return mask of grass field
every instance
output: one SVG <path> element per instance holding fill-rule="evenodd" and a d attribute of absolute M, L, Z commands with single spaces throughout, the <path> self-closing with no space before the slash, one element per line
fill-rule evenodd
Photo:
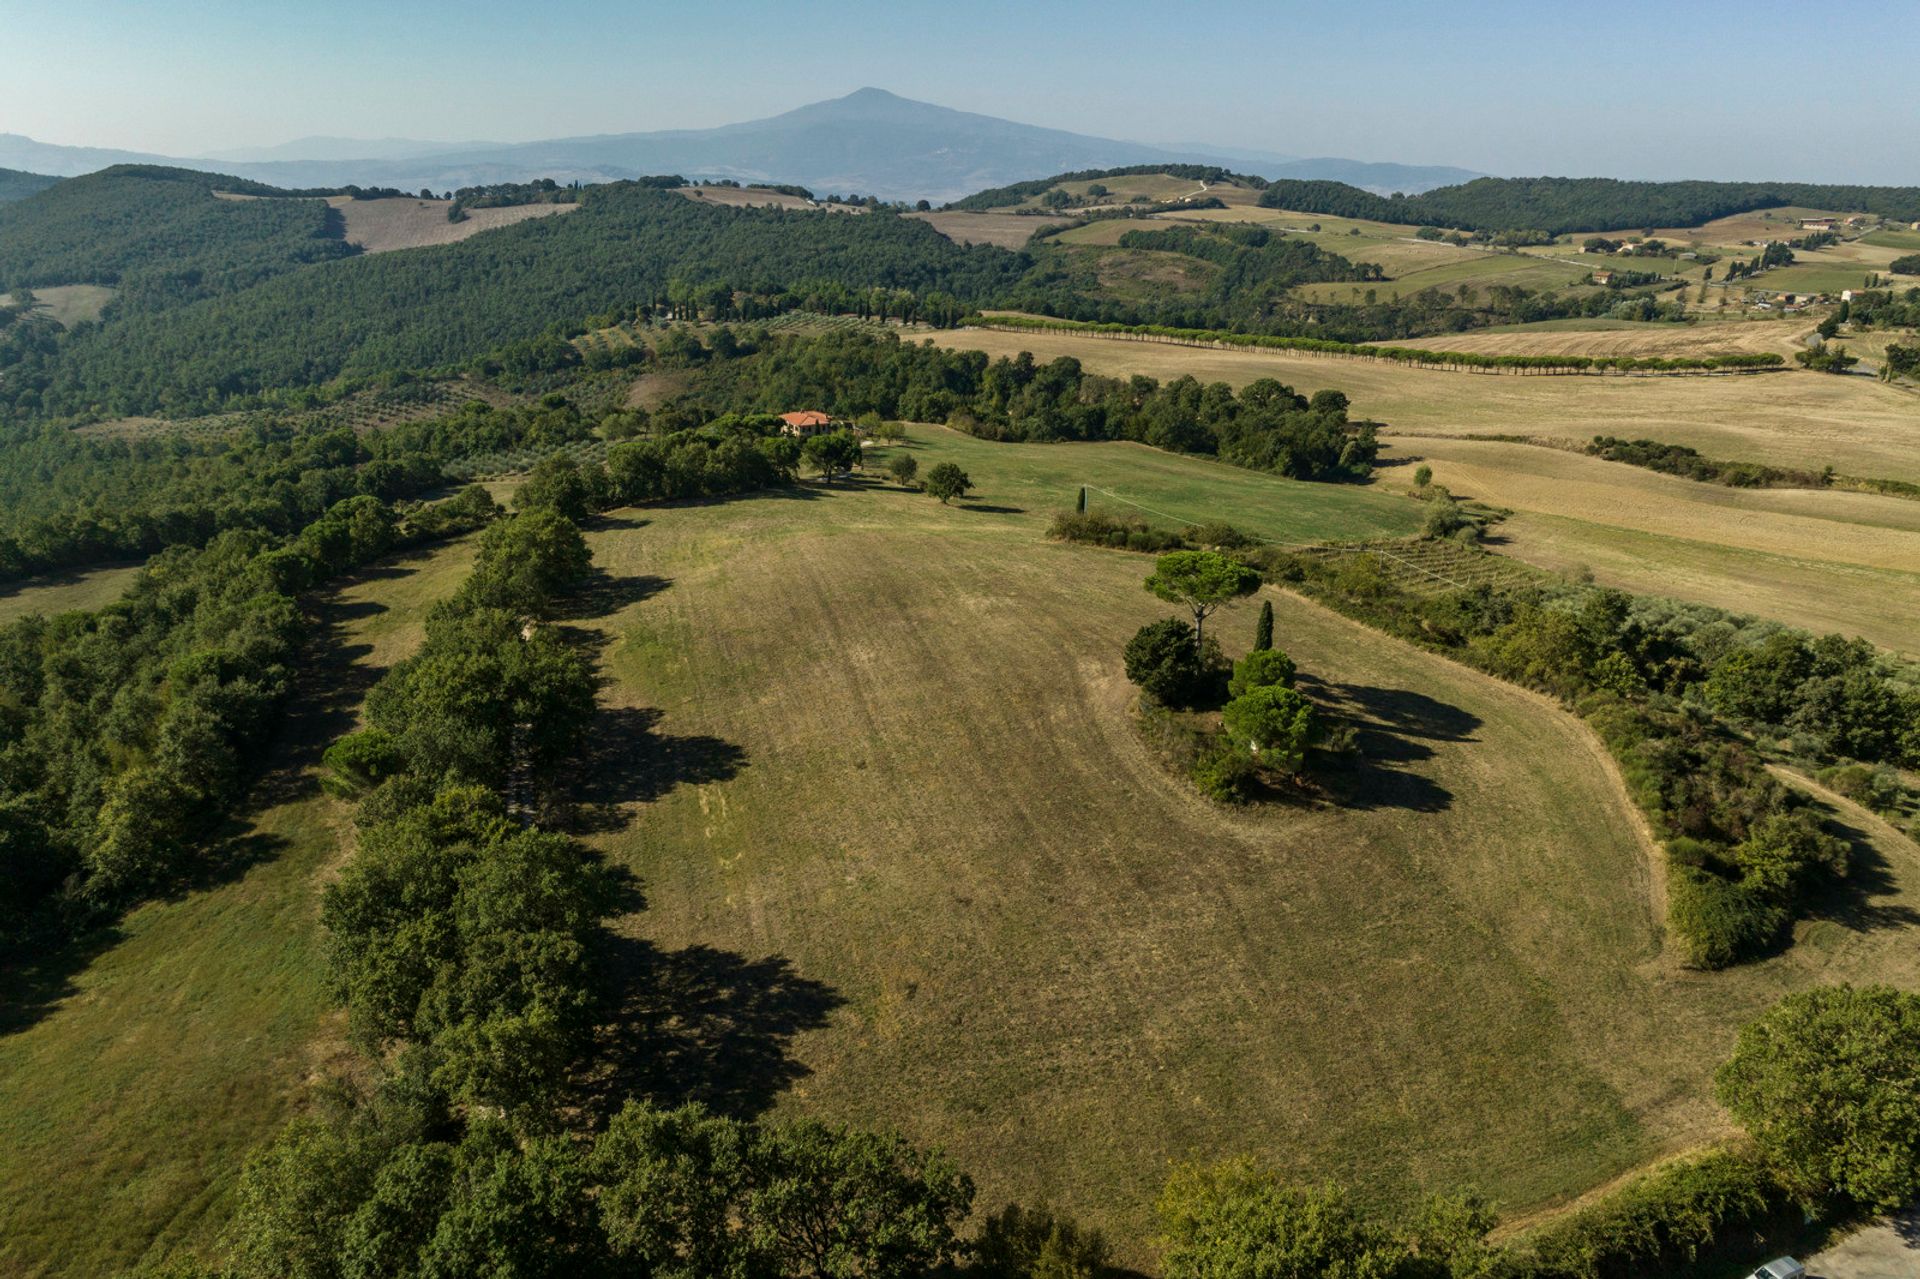
<path fill-rule="evenodd" d="M 1352 302 L 1362 300 L 1367 292 L 1374 292 L 1381 298 L 1406 297 L 1429 288 L 1457 289 L 1463 285 L 1478 288 L 1493 284 L 1510 285 L 1535 290 L 1557 290 L 1572 286 L 1584 278 L 1586 271 L 1575 265 L 1526 255 L 1453 249 L 1449 258 L 1427 265 L 1420 261 L 1406 262 L 1398 245 L 1391 254 L 1382 255 L 1390 261 L 1404 262 L 1415 269 L 1386 267 L 1391 278 L 1385 281 L 1356 283 L 1336 282 L 1297 285 L 1293 293 L 1318 302 Z M 1343 248 L 1338 236 L 1321 246 L 1354 260 L 1379 261 L 1373 250 L 1357 246 Z"/>
<path fill-rule="evenodd" d="M 367 682 L 417 643 L 426 605 L 453 592 L 471 559 L 470 548 L 454 544 L 429 557 L 373 571 L 319 602 L 332 627 L 329 656 L 303 684 L 256 801 L 213 852 L 229 869 L 182 897 L 141 907 L 92 947 L 77 947 L 37 974 L 10 973 L 6 1020 L 0 1023 L 0 1272 L 13 1276 L 115 1274 L 149 1254 L 209 1248 L 230 1211 L 235 1172 L 249 1150 L 274 1132 L 340 1050 L 338 1021 L 326 1006 L 317 912 L 320 885 L 342 852 L 347 809 L 318 792 L 313 773 L 320 748 L 346 728 Z"/>
<path fill-rule="evenodd" d="M 138 571 L 139 564 L 123 564 L 64 574 L 49 575 L 23 582 L 0 583 L 0 627 L 31 613 L 39 613 L 50 616 L 64 611 L 97 609 L 119 598 Z"/>
<path fill-rule="evenodd" d="M 75 284 L 37 287 L 33 291 L 35 302 L 32 312 L 51 318 L 67 328 L 84 321 L 96 321 L 117 290 L 113 287 L 93 284 Z M 10 298 L 0 297 L 0 306 L 12 306 Z"/>
<path fill-rule="evenodd" d="M 1561 571 L 1585 565 L 1602 581 L 1643 593 L 1669 595 L 1770 617 L 1811 629 L 1861 635 L 1886 648 L 1920 655 L 1920 503 L 1878 495 L 1820 490 L 1745 490 L 1705 484 L 1569 452 L 1523 444 L 1396 436 L 1388 440 L 1384 485 L 1409 488 L 1413 457 L 1432 465 L 1435 481 L 1456 493 L 1524 513 L 1497 527 L 1504 552 Z"/>
<path fill-rule="evenodd" d="M 938 211 L 904 215 L 927 222 L 943 235 L 961 245 L 989 244 L 1012 250 L 1021 249 L 1039 229 L 1060 224 L 1059 219 L 1008 213 L 961 211 Z"/>
<path fill-rule="evenodd" d="M 1044 1195 L 1136 1242 L 1168 1159 L 1252 1153 L 1303 1177 L 1344 1179 L 1378 1201 L 1473 1183 L 1517 1211 L 1573 1195 L 1654 1155 L 1724 1131 L 1707 1085 L 1737 1026 L 1783 990 L 1817 980 L 1920 976 L 1914 930 L 1872 927 L 1840 905 L 1802 926 L 1808 942 L 1779 959 L 1724 975 L 1683 974 L 1663 960 L 1650 852 L 1594 740 L 1558 708 L 1280 594 L 1276 638 L 1317 682 L 1368 722 L 1373 754 L 1355 807 L 1219 811 L 1166 772 L 1135 733 L 1116 654 L 1131 629 L 1167 611 L 1139 589 L 1147 559 L 1040 540 L 1044 512 L 987 445 L 914 428 L 921 467 L 952 456 L 980 482 L 981 503 L 948 507 L 886 486 L 659 510 L 592 534 L 597 559 L 618 581 L 665 580 L 603 620 L 608 730 L 644 723 L 669 777 L 607 779 L 635 820 L 599 842 L 641 877 L 649 906 L 623 929 L 700 971 L 777 973 L 764 997 L 726 984 L 726 1025 L 757 1028 L 777 1052 L 722 1045 L 762 1069 L 710 1083 L 721 1099 L 762 1101 L 778 1089 L 779 1110 L 897 1126 L 950 1149 L 980 1182 L 982 1206 Z M 1920 893 L 1920 850 L 1887 833 L 1870 896 L 1896 908 Z M 1236 651 L 1253 623 L 1249 606 L 1214 624 Z"/>
<path fill-rule="evenodd" d="M 1775 352 L 1787 357 L 1804 348 L 1804 337 L 1814 328 L 1810 322 L 1786 320 L 1731 321 L 1682 324 L 1601 319 L 1574 319 L 1492 327 L 1466 333 L 1432 336 L 1409 341 L 1387 341 L 1377 345 L 1416 345 L 1424 349 L 1480 352 L 1488 354 L 1569 354 L 1573 355 L 1702 356 L 1739 352 Z"/>
<path fill-rule="evenodd" d="M 1818 469 L 1829 464 L 1848 474 L 1920 481 L 1920 402 L 1909 392 L 1871 379 L 1799 372 L 1717 377 L 1532 377 L 1479 375 L 1282 351 L 1238 351 L 1114 340 L 1083 334 L 962 329 L 936 335 L 942 345 L 1009 357 L 1025 349 L 1043 361 L 1070 354 L 1092 372 L 1113 376 L 1143 374 L 1166 380 L 1185 375 L 1239 386 L 1262 377 L 1275 377 L 1305 393 L 1332 386 L 1351 396 L 1355 414 L 1380 420 L 1396 430 L 1421 435 L 1512 434 L 1586 441 L 1596 434 L 1651 438 L 1692 446 L 1713 457 Z"/>
<path fill-rule="evenodd" d="M 577 205 L 547 203 L 470 209 L 461 222 L 447 220 L 448 201 L 401 198 L 365 200 L 338 197 L 328 200 L 345 217 L 345 238 L 368 254 L 456 243 L 481 232 L 535 218 L 571 212 Z"/>

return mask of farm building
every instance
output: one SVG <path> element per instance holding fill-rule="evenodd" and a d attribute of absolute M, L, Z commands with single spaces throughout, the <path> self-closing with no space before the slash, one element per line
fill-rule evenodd
<path fill-rule="evenodd" d="M 1836 219 L 1829 217 L 1801 219 L 1800 225 L 1802 230 L 1813 231 L 1829 231 L 1834 230 L 1837 224 Z"/>
<path fill-rule="evenodd" d="M 825 412 L 808 410 L 791 412 L 780 415 L 782 434 L 805 438 L 835 430 L 837 424 L 834 418 Z"/>
<path fill-rule="evenodd" d="M 1597 270 L 1591 273 L 1593 282 L 1597 285 L 1606 285 L 1610 284 L 1614 277 L 1614 272 L 1607 270 Z"/>

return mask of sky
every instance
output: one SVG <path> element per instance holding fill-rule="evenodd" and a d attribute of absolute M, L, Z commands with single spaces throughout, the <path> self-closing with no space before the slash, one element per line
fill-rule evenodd
<path fill-rule="evenodd" d="M 1466 6 L 1360 0 L 1071 3 L 891 0 L 679 0 L 675 3 L 358 0 L 0 0 L 0 44 L 9 54 L 0 85 L 0 130 L 49 142 L 195 156 L 317 135 L 504 141 L 713 125 L 761 117 L 870 85 L 941 105 L 1105 137 L 1464 167 L 1490 173 L 1920 183 L 1920 5 L 1865 0 L 1837 7 L 1763 0 L 1565 5 L 1487 0 Z"/>

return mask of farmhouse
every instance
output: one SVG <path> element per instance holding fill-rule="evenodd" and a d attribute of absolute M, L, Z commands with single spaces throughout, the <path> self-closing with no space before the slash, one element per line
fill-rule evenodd
<path fill-rule="evenodd" d="M 780 415 L 782 434 L 804 438 L 830 432 L 836 428 L 835 418 L 825 412 L 809 410 L 790 412 Z"/>
<path fill-rule="evenodd" d="M 1593 283 L 1597 285 L 1607 285 L 1611 283 L 1615 274 L 1610 270 L 1595 270 L 1592 274 Z"/>

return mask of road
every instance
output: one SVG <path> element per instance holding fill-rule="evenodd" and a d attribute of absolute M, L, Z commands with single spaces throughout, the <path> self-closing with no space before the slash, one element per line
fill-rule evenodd
<path fill-rule="evenodd" d="M 1856 1233 L 1806 1262 L 1809 1273 L 1815 1279 L 1915 1279 L 1920 1276 L 1920 1208 L 1913 1208 L 1897 1217 L 1879 1222 Z"/>

